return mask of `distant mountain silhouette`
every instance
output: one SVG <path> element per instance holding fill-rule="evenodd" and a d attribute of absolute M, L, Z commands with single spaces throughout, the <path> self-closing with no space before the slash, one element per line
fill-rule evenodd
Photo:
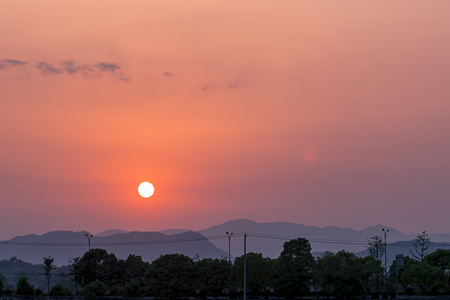
<path fill-rule="evenodd" d="M 446 242 L 450 242 L 450 234 L 440 233 L 429 233 L 429 235 L 428 235 L 431 241 Z"/>
<path fill-rule="evenodd" d="M 387 254 L 387 261 L 388 265 L 392 264 L 398 254 L 403 254 L 404 256 L 408 256 L 412 259 L 411 251 L 414 252 L 415 248 L 414 243 L 414 239 L 409 241 L 400 241 L 393 243 L 387 244 L 386 250 Z M 444 242 L 434 242 L 430 241 L 429 246 L 429 252 L 427 253 L 431 253 L 439 249 L 450 249 L 450 243 Z M 369 255 L 369 251 L 366 249 L 354 254 L 360 257 L 364 257 Z M 384 257 L 383 259 L 383 265 L 384 263 Z"/>
<path fill-rule="evenodd" d="M 102 236 L 94 236 L 91 240 L 91 248 L 100 248 L 104 249 L 110 253 L 114 253 L 118 258 L 125 259 L 131 254 L 140 255 L 144 261 L 152 261 L 161 255 L 173 253 L 177 253 L 184 254 L 193 258 L 198 255 L 200 259 L 207 258 L 216 258 L 227 257 L 227 253 L 219 249 L 203 236 L 199 233 L 191 231 L 178 234 L 166 235 L 159 232 L 140 232 L 118 233 L 112 235 Z M 44 257 L 52 256 L 55 260 L 55 264 L 59 266 L 69 264 L 69 259 L 82 256 L 88 249 L 88 241 L 86 235 L 87 232 L 55 231 L 40 235 L 29 235 L 16 237 L 8 241 L 4 241 L 0 243 L 0 260 L 8 259 L 12 257 L 16 257 L 21 260 L 35 264 L 41 264 Z"/>
<path fill-rule="evenodd" d="M 168 229 L 159 231 L 160 232 L 167 235 L 177 234 L 189 231 L 193 231 L 189 229 Z"/>
<path fill-rule="evenodd" d="M 231 240 L 231 258 L 243 255 L 243 233 L 247 233 L 247 252 L 261 253 L 266 257 L 277 258 L 283 249 L 283 244 L 290 239 L 301 237 L 309 240 L 314 254 L 318 255 L 325 251 L 336 252 L 342 250 L 358 253 L 364 255 L 368 240 L 377 234 L 384 239 L 382 228 L 388 229 L 387 242 L 391 244 L 402 241 L 409 241 L 410 246 L 417 234 L 404 234 L 395 229 L 381 225 L 371 226 L 361 230 L 329 226 L 325 227 L 309 226 L 285 222 L 258 223 L 247 219 L 240 219 L 231 221 L 194 232 L 187 229 L 169 229 L 158 232 L 129 232 L 118 229 L 107 230 L 94 235 L 91 241 L 91 247 L 104 249 L 120 258 L 124 259 L 130 254 L 140 255 L 146 261 L 152 261 L 163 254 L 179 253 L 194 257 L 198 254 L 200 259 L 228 257 L 228 239 L 226 232 L 233 233 Z M 24 261 L 34 263 L 42 263 L 44 257 L 51 256 L 55 258 L 55 265 L 67 265 L 69 259 L 82 256 L 88 248 L 87 232 L 55 231 L 40 235 L 29 235 L 16 237 L 8 241 L 0 242 L 0 260 L 15 257 Z M 432 242 L 450 242 L 450 235 L 429 233 Z M 388 257 L 395 256 L 396 250 L 389 251 L 390 247 L 400 247 L 388 245 Z"/>
<path fill-rule="evenodd" d="M 388 237 L 388 241 L 392 242 L 402 240 L 411 240 L 415 238 L 415 235 L 407 235 L 400 232 L 393 228 L 380 225 L 372 226 L 359 231 L 350 228 L 332 227 L 334 226 L 323 227 L 309 226 L 292 223 L 283 222 L 259 223 L 245 219 L 239 219 L 197 231 L 206 237 L 210 236 L 225 235 L 225 232 L 242 233 L 264 235 L 279 236 L 297 238 L 299 237 L 309 239 L 313 252 L 318 252 L 331 251 L 336 252 L 340 250 L 355 252 L 364 250 L 366 241 L 376 235 L 383 236 L 382 228 L 389 229 Z M 247 251 L 261 253 L 265 256 L 274 258 L 279 256 L 283 248 L 283 245 L 286 240 L 279 239 L 247 236 Z M 243 254 L 243 237 L 231 237 L 231 256 L 239 256 Z M 228 239 L 216 239 L 210 241 L 223 251 L 228 251 Z"/>
<path fill-rule="evenodd" d="M 113 235 L 119 233 L 128 233 L 129 231 L 122 230 L 118 229 L 108 229 L 110 230 L 106 230 L 99 233 L 95 234 L 96 237 L 103 237 Z"/>

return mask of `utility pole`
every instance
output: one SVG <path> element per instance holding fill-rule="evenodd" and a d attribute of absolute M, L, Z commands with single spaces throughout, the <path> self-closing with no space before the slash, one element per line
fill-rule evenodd
<path fill-rule="evenodd" d="M 243 300 L 246 300 L 246 241 L 247 235 L 248 234 L 244 233 L 244 295 Z"/>
<path fill-rule="evenodd" d="M 387 234 L 389 231 L 389 229 L 386 229 L 382 228 L 382 230 L 384 233 L 384 249 L 385 265 L 384 263 L 385 269 L 385 291 L 387 288 Z"/>
<path fill-rule="evenodd" d="M 230 249 L 231 236 L 233 235 L 232 231 L 231 233 L 227 232 L 226 233 L 228 237 L 229 245 L 229 254 L 228 259 L 229 257 L 229 262 L 231 262 L 230 256 L 231 258 L 230 252 L 231 254 Z"/>
<path fill-rule="evenodd" d="M 91 238 L 94 236 L 92 234 L 88 233 L 85 234 L 88 239 L 88 249 L 90 252 L 90 246 Z"/>

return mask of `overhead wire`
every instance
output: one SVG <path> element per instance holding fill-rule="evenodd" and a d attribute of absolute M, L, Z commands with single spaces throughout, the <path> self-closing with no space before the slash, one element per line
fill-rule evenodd
<path fill-rule="evenodd" d="M 193 242 L 222 239 L 227 239 L 228 235 L 215 235 L 211 236 L 204 236 L 192 238 L 186 238 L 170 239 L 147 241 L 110 242 L 98 243 L 91 243 L 92 246 L 125 246 L 142 245 L 165 244 L 176 243 Z M 66 243 L 44 242 L 30 242 L 8 241 L 0 241 L 0 245 L 31 246 L 57 246 L 68 247 L 81 246 L 85 247 L 87 243 Z M 287 241 L 299 238 L 301 236 L 287 236 L 271 234 L 244 232 L 238 232 L 233 235 L 233 238 L 246 236 L 249 237 L 269 239 L 279 240 L 283 240 Z M 351 245 L 368 246 L 369 240 L 365 241 L 329 239 L 305 238 L 311 243 L 341 244 L 342 245 Z M 388 244 L 386 246 L 411 247 L 416 245 L 410 241 L 401 241 L 394 243 Z M 21 273 L 6 273 L 0 272 L 0 274 L 7 275 L 17 275 L 40 276 L 43 274 Z M 432 247 L 450 247 L 450 243 L 436 243 L 430 241 Z M 71 274 L 53 274 L 59 276 L 68 276 Z"/>
<path fill-rule="evenodd" d="M 225 239 L 229 237 L 226 235 L 215 235 L 211 236 L 202 236 L 190 238 L 163 239 L 155 240 L 135 241 L 97 242 L 91 241 L 91 247 L 108 246 L 127 246 L 144 245 L 165 244 L 178 243 L 193 242 L 210 240 Z M 29 246 L 46 246 L 69 247 L 85 247 L 86 243 L 77 242 L 73 243 L 68 242 L 64 243 L 60 242 L 26 242 L 10 240 L 11 241 L 0 241 L 0 245 Z M 305 238 L 311 243 L 339 244 L 342 245 L 352 245 L 367 246 L 370 241 L 352 240 L 326 239 L 314 238 Z M 279 240 L 283 240 L 287 241 L 301 237 L 302 236 L 288 236 L 269 234 L 247 232 L 249 233 L 241 232 L 234 234 L 232 238 L 241 237 L 246 234 L 248 238 L 250 237 Z M 393 246 L 397 247 L 408 246 L 415 246 L 411 241 L 406 241 L 404 242 L 399 242 L 387 244 L 389 247 Z M 441 247 L 450 247 L 450 243 L 437 243 L 429 241 L 432 246 Z"/>

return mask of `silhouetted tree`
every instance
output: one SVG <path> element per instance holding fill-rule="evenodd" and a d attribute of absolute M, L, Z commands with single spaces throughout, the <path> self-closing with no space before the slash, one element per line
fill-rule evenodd
<path fill-rule="evenodd" d="M 123 294 L 121 294 L 125 297 L 139 297 L 143 296 L 145 291 L 144 290 L 139 280 L 135 278 L 132 278 L 132 279 L 125 283 L 123 287 Z"/>
<path fill-rule="evenodd" d="M 81 268 L 79 264 L 80 257 L 76 257 L 76 258 L 69 259 L 69 263 L 70 263 L 69 267 L 70 271 L 70 274 L 71 276 L 72 274 L 75 285 L 75 294 L 78 294 L 78 287 L 79 283 L 81 286 Z"/>
<path fill-rule="evenodd" d="M 363 279 L 365 271 L 365 266 L 362 258 L 355 257 L 355 254 L 342 250 L 335 254 L 329 251 L 325 252 L 322 256 L 317 259 L 314 275 L 316 282 L 320 285 L 322 293 L 328 296 L 333 296 L 337 299 L 350 299 L 359 297 L 365 294 Z"/>
<path fill-rule="evenodd" d="M 150 265 L 149 263 L 142 260 L 141 256 L 135 255 L 130 254 L 126 260 L 118 260 L 120 271 L 120 282 L 123 284 L 130 281 L 132 279 L 138 280 L 138 282 L 143 283 L 145 279 L 144 274 L 147 269 Z"/>
<path fill-rule="evenodd" d="M 424 261 L 428 263 L 429 265 L 438 267 L 445 271 L 450 269 L 450 249 L 437 249 L 437 250 L 433 252 L 428 254 L 424 257 Z"/>
<path fill-rule="evenodd" d="M 47 281 L 47 293 L 50 293 L 50 285 L 51 271 L 57 267 L 52 263 L 54 262 L 54 258 L 51 258 L 51 256 L 47 257 L 49 258 L 44 258 L 44 266 L 43 264 L 44 271 L 44 275 Z"/>
<path fill-rule="evenodd" d="M 425 230 L 416 235 L 416 239 L 414 243 L 414 249 L 413 251 L 409 250 L 414 259 L 420 262 L 423 262 L 425 256 L 431 251 L 429 243 L 430 239 L 426 230 Z"/>
<path fill-rule="evenodd" d="M 215 297 L 220 296 L 225 288 L 229 287 L 229 281 L 231 269 L 231 263 L 226 259 L 215 259 L 208 258 L 200 260 L 196 263 L 196 285 L 199 292 L 202 297 L 211 296 Z"/>
<path fill-rule="evenodd" d="M 195 295 L 194 281 L 195 269 L 193 260 L 187 256 L 182 254 L 167 254 L 160 257 L 152 262 L 145 274 L 146 280 L 146 285 L 148 288 L 147 294 L 158 297 L 162 297 L 168 299 L 174 299 L 178 297 Z"/>
<path fill-rule="evenodd" d="M 284 243 L 282 251 L 278 259 L 278 278 L 275 283 L 275 289 L 278 295 L 291 298 L 304 296 L 310 293 L 309 287 L 311 283 L 312 276 L 315 260 L 311 253 L 311 247 L 309 241 L 303 238 L 298 238 Z"/>
<path fill-rule="evenodd" d="M 2 287 L 1 295 L 2 294 L 6 295 L 8 294 L 12 294 L 12 290 L 14 290 L 14 285 L 8 283 L 8 282 L 5 276 L 1 274 L 0 275 L 0 279 Z M 4 271 L 4 269 L 1 270 Z"/>
<path fill-rule="evenodd" d="M 70 296 L 71 294 L 69 290 L 61 285 L 62 284 L 57 284 L 53 286 L 53 287 L 49 293 L 50 296 Z"/>
<path fill-rule="evenodd" d="M 380 260 L 376 260 L 371 254 L 363 258 L 363 263 L 365 267 L 364 274 L 362 278 L 362 281 L 365 291 L 376 290 L 377 288 L 376 283 L 377 285 L 377 279 L 379 275 L 382 271 L 383 270 L 382 263 Z"/>
<path fill-rule="evenodd" d="M 409 282 L 407 277 L 402 277 L 403 272 L 407 269 L 408 269 L 410 265 L 417 264 L 417 262 L 408 256 L 404 256 L 404 267 L 397 270 L 398 274 L 398 278 L 399 282 L 405 291 L 407 290 L 409 284 L 412 284 L 412 282 Z M 390 271 L 389 280 L 392 284 L 396 282 L 396 260 L 394 260 L 390 267 Z"/>
<path fill-rule="evenodd" d="M 246 278 L 247 290 L 253 296 L 257 296 L 264 292 L 272 285 L 275 274 L 275 264 L 271 258 L 265 258 L 259 253 L 250 252 L 246 254 L 247 280 Z M 235 288 L 242 290 L 243 288 L 243 282 L 244 256 L 240 256 L 235 258 L 231 273 L 231 281 Z"/>
<path fill-rule="evenodd" d="M 369 240 L 368 241 L 368 245 L 367 247 L 371 256 L 374 257 L 375 260 L 380 262 L 381 263 L 382 258 L 385 252 L 385 245 L 381 237 L 377 235 L 376 235 Z M 380 290 L 379 286 L 380 278 L 380 274 L 382 270 L 378 269 L 377 268 L 376 277 L 376 290 Z"/>
<path fill-rule="evenodd" d="M 120 290 L 113 290 L 113 287 L 120 282 L 120 269 L 118 261 L 114 254 L 110 254 L 104 249 L 95 248 L 85 253 L 82 258 L 73 259 L 71 270 L 74 275 L 77 282 L 83 287 L 85 287 L 95 281 L 100 280 L 107 288 L 111 294 L 119 294 Z"/>
<path fill-rule="evenodd" d="M 107 289 L 106 285 L 101 281 L 99 279 L 95 279 L 97 280 L 91 282 L 83 288 L 82 292 L 83 296 L 88 297 L 106 296 Z"/>
<path fill-rule="evenodd" d="M 420 263 L 410 265 L 403 273 L 401 277 L 403 281 L 407 281 L 408 282 L 416 285 L 420 289 L 420 293 L 427 295 L 431 292 L 433 288 L 439 287 L 442 283 L 442 279 L 444 278 L 445 274 L 439 267 L 431 266 L 425 262 L 418 262 Z"/>
<path fill-rule="evenodd" d="M 34 295 L 34 287 L 28 283 L 28 281 L 26 277 L 24 276 L 20 278 L 17 284 L 16 293 L 18 295 Z"/>

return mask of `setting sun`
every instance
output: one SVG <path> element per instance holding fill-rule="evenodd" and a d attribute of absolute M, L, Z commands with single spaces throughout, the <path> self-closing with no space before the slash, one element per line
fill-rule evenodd
<path fill-rule="evenodd" d="M 143 182 L 139 185 L 138 190 L 139 194 L 144 198 L 148 198 L 152 196 L 154 193 L 154 186 L 149 182 Z"/>

